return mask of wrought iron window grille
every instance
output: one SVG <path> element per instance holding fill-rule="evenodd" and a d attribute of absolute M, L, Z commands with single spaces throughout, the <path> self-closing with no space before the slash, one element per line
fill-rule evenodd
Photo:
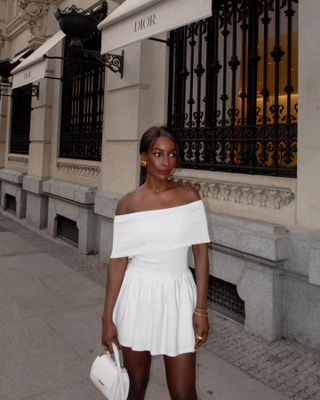
<path fill-rule="evenodd" d="M 11 94 L 12 98 L 11 130 L 10 145 L 10 153 L 21 154 L 29 154 L 29 142 L 30 128 L 31 112 L 32 90 L 32 86 L 30 83 L 27 87 L 21 87 L 13 89 Z"/>
<path fill-rule="evenodd" d="M 173 30 L 170 35 L 170 52 L 168 106 L 168 127 L 176 137 L 179 145 L 182 161 L 182 167 L 187 168 L 296 177 L 297 164 L 297 117 L 298 113 L 297 70 L 298 0 L 213 0 L 213 17 Z"/>
<path fill-rule="evenodd" d="M 99 161 L 101 160 L 103 119 L 105 75 L 105 69 L 103 65 L 95 59 L 91 58 L 90 63 L 83 63 L 81 58 L 73 57 L 74 49 L 67 46 L 71 38 L 66 37 L 65 44 L 62 93 L 62 102 L 63 106 L 61 110 L 60 147 L 59 156 L 65 158 Z M 84 46 L 89 49 L 99 51 L 101 46 L 101 31 L 96 31 L 92 36 L 84 40 Z"/>

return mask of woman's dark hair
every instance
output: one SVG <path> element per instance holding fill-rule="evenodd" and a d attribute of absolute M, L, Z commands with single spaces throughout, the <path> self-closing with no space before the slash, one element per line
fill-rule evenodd
<path fill-rule="evenodd" d="M 147 130 L 141 137 L 139 150 L 140 154 L 145 153 L 147 154 L 151 148 L 154 142 L 160 137 L 167 137 L 172 140 L 175 146 L 176 152 L 177 161 L 176 166 L 179 166 L 180 162 L 178 145 L 176 140 L 174 136 L 170 133 L 165 126 L 156 127 L 158 126 L 153 126 Z M 146 168 L 142 167 L 140 169 L 140 185 L 144 183 L 146 178 Z"/>

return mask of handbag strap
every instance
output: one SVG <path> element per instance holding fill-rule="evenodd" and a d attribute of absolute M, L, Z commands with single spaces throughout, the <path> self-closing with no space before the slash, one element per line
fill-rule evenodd
<path fill-rule="evenodd" d="M 118 371 L 119 377 L 120 385 L 122 400 L 126 400 L 125 397 L 123 384 L 122 375 L 122 370 L 120 360 L 119 351 L 117 346 L 113 343 L 112 344 L 114 355 L 115 360 Z"/>

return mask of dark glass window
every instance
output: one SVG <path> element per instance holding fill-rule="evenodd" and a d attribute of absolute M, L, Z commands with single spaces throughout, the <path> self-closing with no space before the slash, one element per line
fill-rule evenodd
<path fill-rule="evenodd" d="M 11 131 L 10 152 L 17 154 L 28 154 L 29 152 L 30 121 L 31 115 L 32 87 L 32 85 L 30 84 L 12 90 L 12 104 L 11 127 Z"/>
<path fill-rule="evenodd" d="M 105 66 L 92 54 L 86 55 L 86 54 L 68 47 L 68 41 L 66 38 L 64 55 L 65 61 L 64 65 L 61 119 L 60 152 L 60 157 L 88 160 L 101 160 L 102 133 L 103 125 L 104 88 L 105 76 Z M 84 41 L 85 48 L 100 52 L 101 46 L 101 32 L 97 31 L 93 36 Z"/>
<path fill-rule="evenodd" d="M 222 171 L 255 173 L 285 176 L 295 176 L 297 163 L 297 107 L 298 101 L 297 82 L 298 0 L 213 0 L 213 17 L 172 31 L 170 38 L 170 54 L 168 126 L 178 140 L 183 167 Z"/>

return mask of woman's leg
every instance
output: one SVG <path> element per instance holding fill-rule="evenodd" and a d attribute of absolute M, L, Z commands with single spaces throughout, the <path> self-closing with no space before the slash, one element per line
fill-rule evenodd
<path fill-rule="evenodd" d="M 197 395 L 196 391 L 195 378 L 196 352 L 183 354 L 175 357 L 164 356 L 165 367 L 166 371 L 166 376 L 168 387 L 170 394 L 172 400 L 197 400 Z"/>
<path fill-rule="evenodd" d="M 130 348 L 122 346 L 122 350 L 125 368 L 127 369 L 130 380 L 130 385 L 129 392 L 127 400 L 144 400 L 146 390 L 149 379 L 150 368 L 151 364 L 151 356 L 149 351 L 134 351 Z"/>

